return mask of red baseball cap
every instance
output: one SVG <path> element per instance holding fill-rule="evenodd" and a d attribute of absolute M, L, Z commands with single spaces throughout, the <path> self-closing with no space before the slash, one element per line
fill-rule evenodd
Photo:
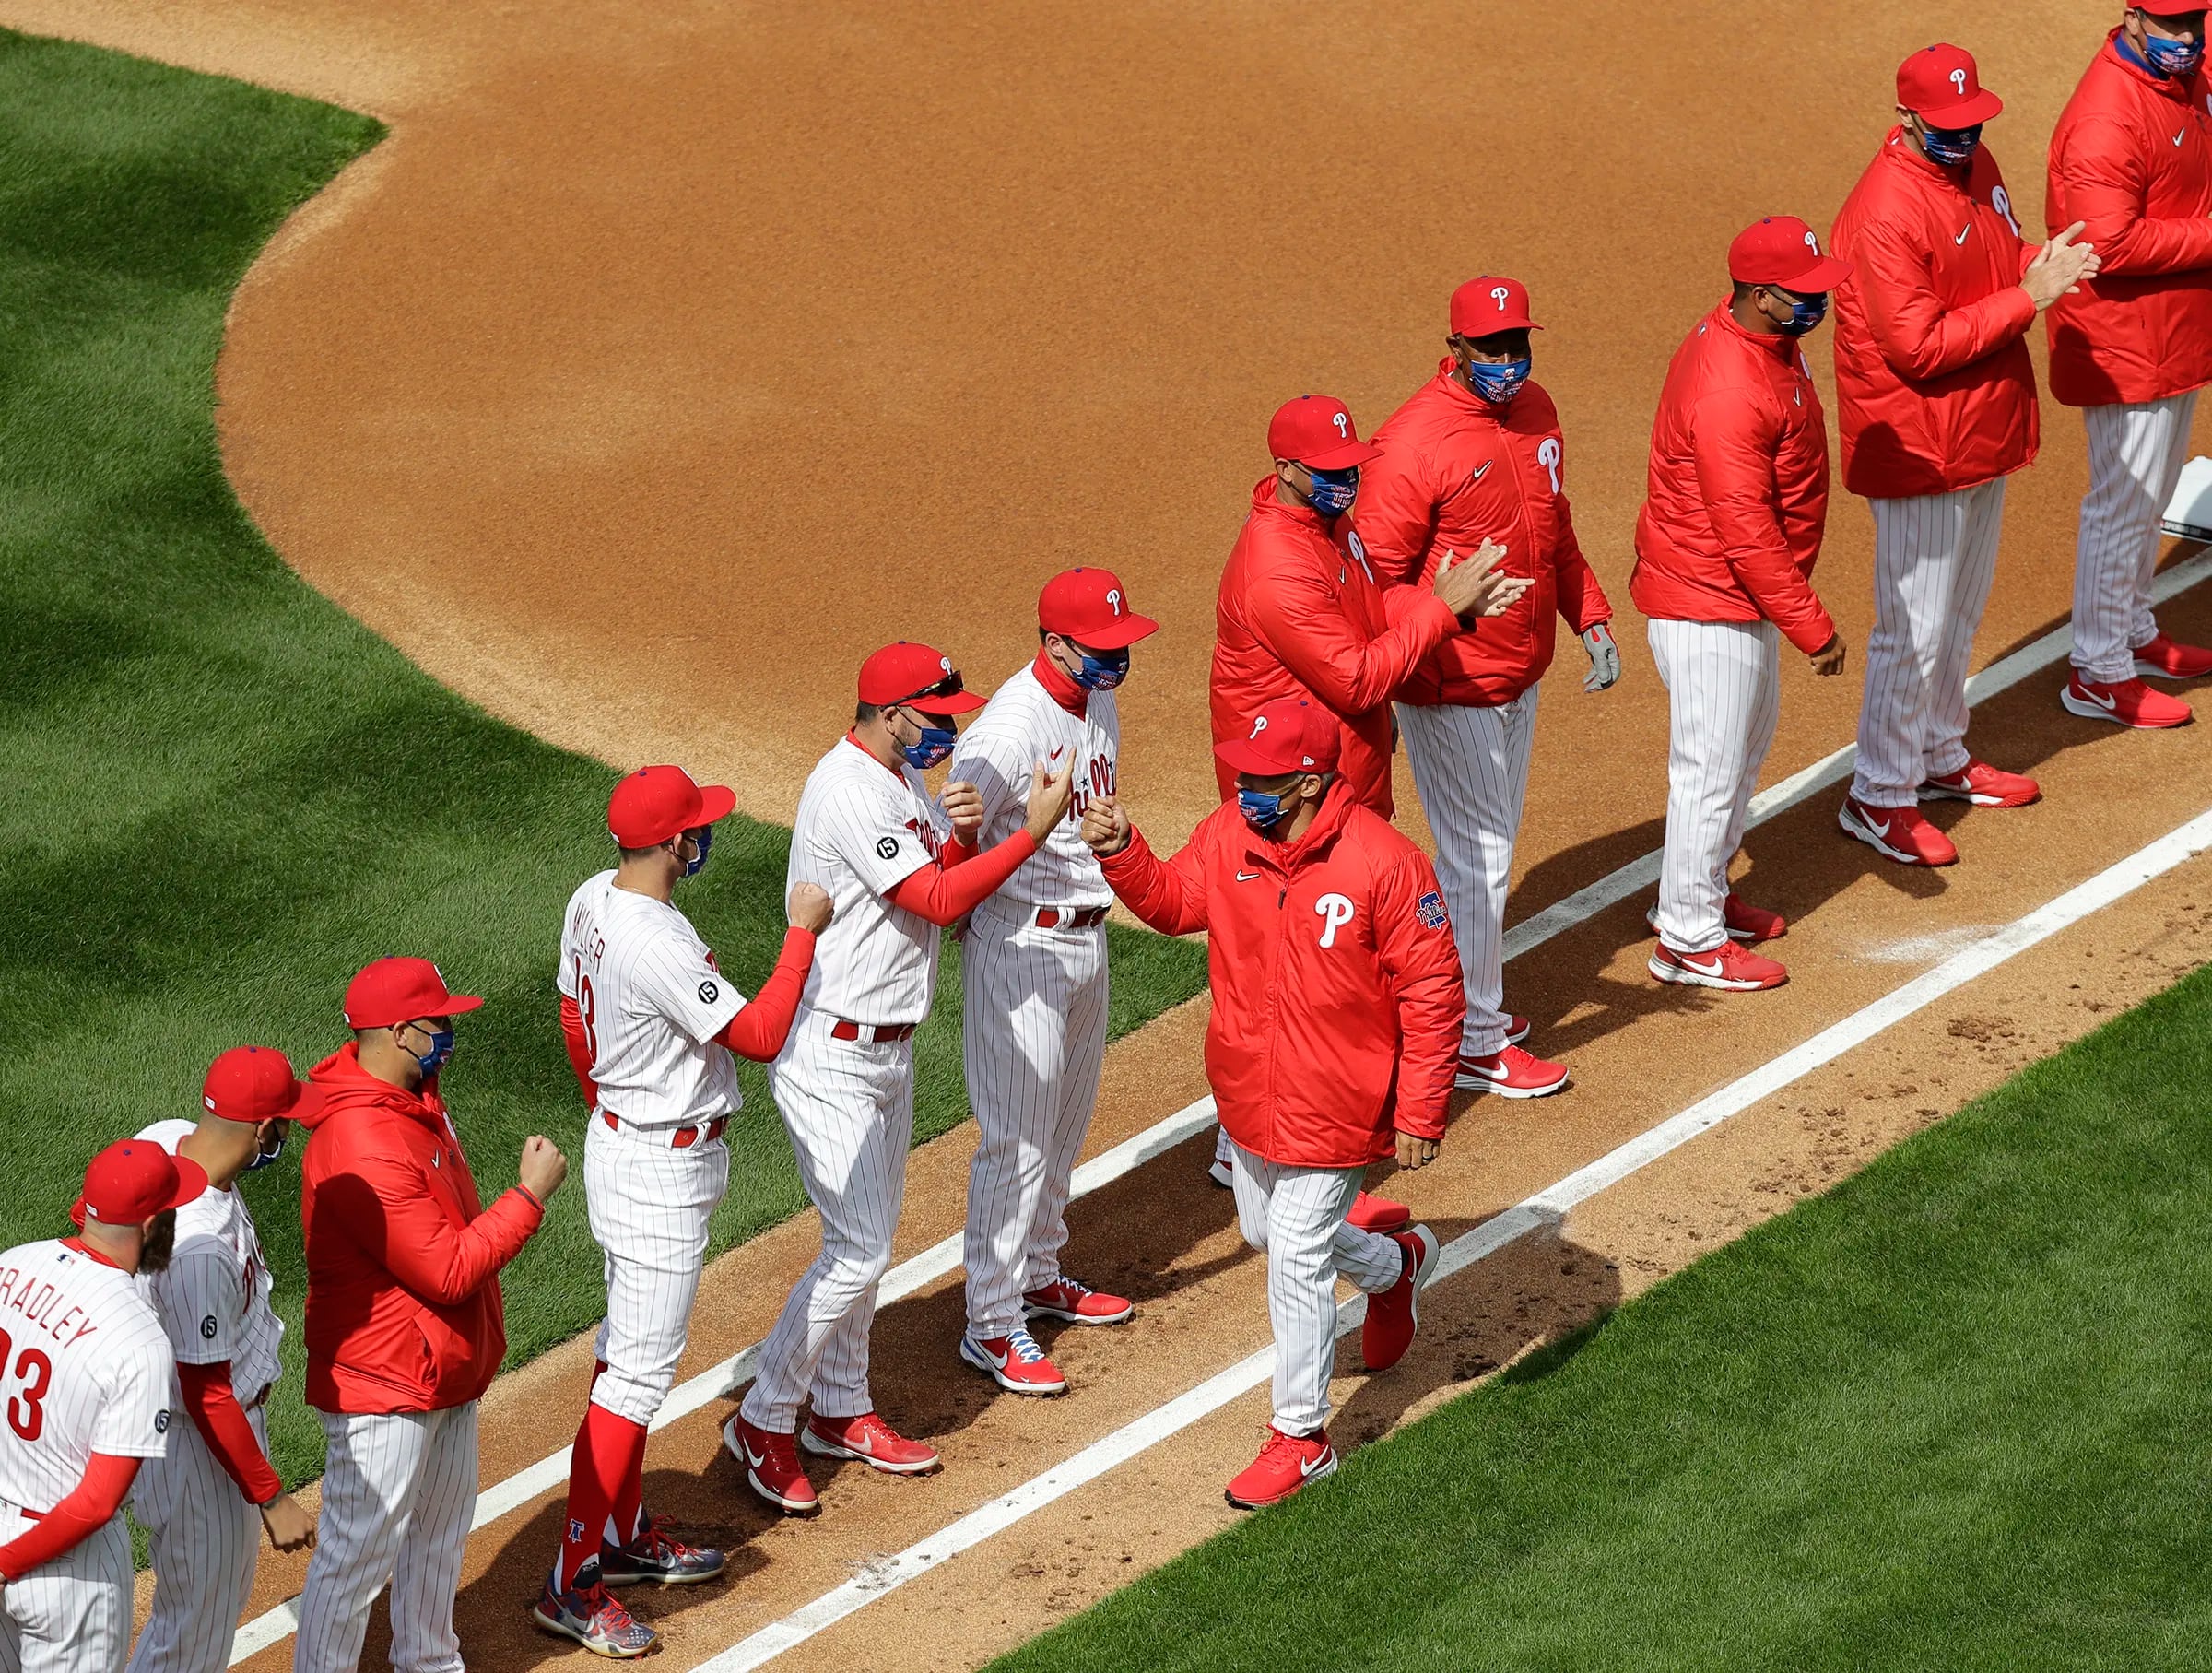
<path fill-rule="evenodd" d="M 72 1222 L 82 1228 L 88 1219 L 108 1226 L 135 1225 L 196 1198 L 207 1188 L 208 1179 L 200 1164 L 171 1154 L 150 1139 L 132 1138 L 112 1143 L 94 1158 L 87 1170 L 82 1193 L 70 1210 Z"/>
<path fill-rule="evenodd" d="M 450 993 L 437 966 L 429 960 L 412 957 L 392 957 L 375 960 L 358 972 L 349 984 L 345 997 L 345 1019 L 348 1027 L 359 1029 L 393 1026 L 419 1019 L 449 1017 L 475 1010 L 484 1003 L 480 996 Z"/>
<path fill-rule="evenodd" d="M 205 1109 L 221 1119 L 254 1125 L 272 1118 L 296 1119 L 319 1108 L 327 1096 L 322 1088 L 297 1078 L 286 1054 L 273 1048 L 247 1045 L 226 1050 L 211 1066 L 203 1083 L 202 1102 Z"/>
<path fill-rule="evenodd" d="M 735 791 L 724 785 L 699 786 L 683 769 L 670 765 L 643 767 L 625 776 L 615 788 L 608 803 L 607 826 L 618 843 L 624 848 L 648 848 L 667 841 L 684 831 L 712 824 L 729 814 L 735 807 Z"/>
<path fill-rule="evenodd" d="M 1333 772 L 1338 760 L 1340 724 L 1335 713 L 1303 698 L 1283 698 L 1264 705 L 1250 720 L 1248 735 L 1216 745 L 1215 754 L 1237 772 L 1265 777 L 1278 777 L 1296 772 Z"/>
<path fill-rule="evenodd" d="M 1817 235 L 1806 222 L 1793 216 L 1764 217 L 1737 235 L 1728 249 L 1728 268 L 1731 278 L 1739 283 L 1775 286 L 1803 296 L 1830 291 L 1854 271 L 1850 262 L 1822 254 Z"/>
<path fill-rule="evenodd" d="M 1123 583 L 1111 570 L 1080 567 L 1056 575 L 1045 584 L 1039 600 L 1039 623 L 1042 630 L 1060 634 L 1088 648 L 1122 649 L 1159 630 L 1157 620 L 1134 613 L 1128 607 Z"/>
<path fill-rule="evenodd" d="M 1524 329 L 1542 329 L 1530 319 L 1527 288 L 1516 279 L 1485 275 L 1465 282 L 1454 290 L 1450 300 L 1449 328 L 1452 335 L 1474 339 L 1501 332 Z"/>
<path fill-rule="evenodd" d="M 1942 42 L 1914 53 L 1900 65 L 1897 75 L 1897 103 L 1919 115 L 1929 127 L 1956 130 L 1977 126 L 1998 115 L 2004 108 L 1998 96 L 1981 88 L 1974 58 L 1963 49 Z"/>
<path fill-rule="evenodd" d="M 1381 456 L 1380 450 L 1360 442 L 1347 406 L 1334 397 L 1309 395 L 1297 397 L 1279 407 L 1270 421 L 1267 438 L 1271 457 L 1295 462 L 1314 470 L 1335 471 L 1358 466 Z"/>
<path fill-rule="evenodd" d="M 862 664 L 858 685 L 859 701 L 878 708 L 909 703 L 931 714 L 957 714 L 982 707 L 983 698 L 964 690 L 960 677 L 948 656 L 924 643 L 900 641 L 877 650 Z"/>

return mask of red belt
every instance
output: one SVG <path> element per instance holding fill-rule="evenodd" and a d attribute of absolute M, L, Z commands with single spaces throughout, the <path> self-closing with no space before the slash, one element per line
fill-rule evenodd
<path fill-rule="evenodd" d="M 712 1142 L 723 1136 L 728 1122 L 728 1116 L 719 1116 L 703 1125 L 684 1125 L 672 1129 L 641 1127 L 630 1123 L 631 1132 L 656 1137 L 665 1131 L 667 1135 L 670 1148 L 679 1149 L 691 1148 L 700 1142 Z M 602 1110 L 600 1113 L 609 1130 L 620 1130 L 623 1125 L 614 1113 Z"/>
<path fill-rule="evenodd" d="M 1107 905 L 1085 909 L 1059 909 L 1047 907 L 1039 909 L 1034 919 L 1036 926 L 1042 928 L 1056 928 L 1085 929 L 1096 926 L 1105 922 L 1111 909 Z"/>
<path fill-rule="evenodd" d="M 831 1037 L 842 1041 L 869 1041 L 875 1043 L 889 1043 L 906 1041 L 915 1033 L 918 1024 L 865 1026 L 851 1020 L 840 1019 L 835 1021 L 830 1031 Z"/>

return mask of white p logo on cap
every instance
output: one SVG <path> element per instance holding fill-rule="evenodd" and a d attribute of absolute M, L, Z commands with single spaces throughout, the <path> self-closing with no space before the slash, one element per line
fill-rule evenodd
<path fill-rule="evenodd" d="M 1247 741 L 1254 741 L 1267 726 L 1268 721 L 1265 715 L 1262 714 L 1254 717 L 1252 732 Z"/>
<path fill-rule="evenodd" d="M 1818 254 L 1818 245 L 1817 238 L 1814 232 L 1809 230 L 1804 234 L 1804 241 L 1810 249 Z"/>
<path fill-rule="evenodd" d="M 1341 411 L 1332 415 L 1332 419 L 1341 437 L 1348 439 L 1349 432 L 1348 416 Z"/>
<path fill-rule="evenodd" d="M 1964 68 L 1954 68 L 1949 74 L 1949 78 L 1959 95 L 1964 96 L 1966 89 L 1967 77 Z"/>
<path fill-rule="evenodd" d="M 1489 293 L 1497 303 L 1500 312 L 1504 312 L 1510 298 L 1510 290 L 1504 286 L 1493 287 Z"/>
<path fill-rule="evenodd" d="M 1122 613 L 1122 595 L 1118 589 L 1111 589 L 1104 595 L 1113 615 L 1117 617 Z"/>

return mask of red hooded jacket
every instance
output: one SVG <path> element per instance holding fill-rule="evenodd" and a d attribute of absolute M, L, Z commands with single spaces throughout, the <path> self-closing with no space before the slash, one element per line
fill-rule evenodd
<path fill-rule="evenodd" d="M 1836 291 L 1834 350 L 1844 480 L 1849 491 L 1874 499 L 1948 493 L 1994 480 L 2032 462 L 2040 441 L 2035 379 L 2025 339 L 2037 310 L 2018 280 L 2039 250 L 2022 239 L 1998 165 L 1984 144 L 1963 168 L 1944 167 L 1916 153 L 1897 126 L 1844 204 L 1830 236 L 1831 253 L 1854 263 L 1854 272 Z"/>
<path fill-rule="evenodd" d="M 1753 335 L 1735 323 L 1725 300 L 1700 322 L 1671 360 L 1652 431 L 1647 497 L 1637 524 L 1630 596 L 1648 618 L 1700 621 L 1774 621 L 1792 642 L 1808 654 L 1821 648 L 1836 630 L 1808 582 L 1824 534 L 1830 473 L 1825 423 L 1798 338 Z"/>
<path fill-rule="evenodd" d="M 1207 929 L 1212 1006 L 1204 1054 L 1222 1125 L 1245 1149 L 1287 1166 L 1360 1167 L 1393 1151 L 1394 1132 L 1441 1138 L 1457 1066 L 1465 1004 L 1459 961 L 1438 883 L 1427 855 L 1335 782 L 1314 822 L 1296 842 L 1277 845 L 1252 830 L 1231 802 L 1202 820 L 1185 849 L 1163 863 L 1136 832 L 1127 848 L 1101 862 L 1115 894 L 1151 928 L 1173 935 Z"/>
<path fill-rule="evenodd" d="M 2063 404 L 2078 406 L 2155 401 L 2212 383 L 2212 83 L 2203 69 L 2183 81 L 2158 77 L 2121 51 L 2116 29 L 2083 77 L 2054 128 L 2050 147 L 2046 223 L 2056 230 L 2078 220 L 2101 258 L 2101 272 L 2047 311 L 2052 394 Z"/>
<path fill-rule="evenodd" d="M 418 1096 L 362 1070 L 351 1043 L 315 1066 L 309 1078 L 329 1094 L 322 1109 L 301 1119 L 312 1131 L 302 1163 L 301 1212 L 308 1270 L 305 1398 L 321 1410 L 359 1414 L 441 1409 L 477 1399 L 493 1379 L 506 1349 L 499 1270 L 517 1255 L 543 1220 L 542 1205 L 518 1185 L 485 1210 L 441 1100 L 433 1088 Z"/>
<path fill-rule="evenodd" d="M 1541 678 L 1554 658 L 1554 611 L 1577 633 L 1611 619 L 1612 607 L 1581 552 L 1564 492 L 1563 441 L 1555 406 L 1541 386 L 1531 382 L 1503 408 L 1483 401 L 1452 375 L 1450 359 L 1374 434 L 1382 456 L 1364 467 L 1352 516 L 1378 581 L 1431 584 L 1437 562 L 1446 549 L 1471 559 L 1487 536 L 1507 548 L 1499 573 L 1534 578 L 1535 584 L 1502 616 L 1483 620 L 1478 631 L 1456 632 L 1394 694 L 1406 703 L 1492 706 L 1511 701 Z"/>
<path fill-rule="evenodd" d="M 1433 594 L 1410 598 L 1394 627 L 1388 622 L 1382 597 L 1347 519 L 1334 519 L 1334 528 L 1310 508 L 1282 504 L 1272 473 L 1254 487 L 1250 513 L 1224 569 L 1218 597 L 1217 633 L 1209 690 L 1213 742 L 1244 736 L 1253 714 L 1270 701 L 1304 696 L 1339 715 L 1342 724 L 1339 772 L 1359 800 L 1388 819 L 1394 813 L 1391 770 L 1394 738 L 1389 700 L 1394 689 L 1428 654 L 1459 630 L 1455 616 Z M 1234 796 L 1237 774 L 1217 757 L 1218 780 L 1225 801 Z"/>

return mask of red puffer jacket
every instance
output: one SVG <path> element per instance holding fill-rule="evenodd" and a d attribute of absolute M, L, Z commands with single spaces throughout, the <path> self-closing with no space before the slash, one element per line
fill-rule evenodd
<path fill-rule="evenodd" d="M 1149 926 L 1171 935 L 1207 929 L 1212 1009 L 1204 1055 L 1222 1123 L 1238 1144 L 1270 1160 L 1294 1166 L 1359 1167 L 1393 1151 L 1394 1131 L 1441 1138 L 1456 1068 L 1465 1009 L 1461 971 L 1435 874 L 1419 848 L 1354 798 L 1339 780 L 1304 836 L 1279 845 L 1252 831 L 1232 802 L 1208 816 L 1175 857 L 1163 863 L 1138 835 L 1102 866 L 1114 892 Z"/>
<path fill-rule="evenodd" d="M 1984 144 L 1963 169 L 1944 168 L 1916 152 L 1895 127 L 1841 209 L 1831 234 L 1831 253 L 1853 262 L 1856 270 L 1836 291 L 1835 363 L 1844 479 L 1849 491 L 1874 499 L 1944 494 L 1993 480 L 2031 463 L 2041 440 L 2034 373 L 2025 341 L 2037 310 L 2018 280 L 2038 250 L 2022 240 L 2000 169 Z"/>
<path fill-rule="evenodd" d="M 1834 636 L 1833 624 L 1808 583 L 1823 537 L 1829 483 L 1827 436 L 1819 402 L 1797 338 L 1751 335 L 1735 323 L 1725 300 L 1699 324 L 1671 360 L 1652 431 L 1647 497 L 1637 524 L 1630 596 L 1648 618 L 1700 621 L 1774 621 L 1794 644 L 1809 654 Z"/>
<path fill-rule="evenodd" d="M 2082 221 L 2103 263 L 2099 276 L 2047 311 L 2052 392 L 2061 403 L 2077 406 L 2156 401 L 2212 383 L 2212 82 L 2202 69 L 2184 81 L 2158 77 L 2121 50 L 2116 29 L 2091 64 L 2059 119 L 2051 140 L 2046 221 L 2053 229 Z"/>
<path fill-rule="evenodd" d="M 1612 607 L 1580 550 L 1563 486 L 1563 442 L 1556 406 L 1540 385 L 1531 383 L 1505 407 L 1491 406 L 1451 376 L 1451 359 L 1372 438 L 1383 455 L 1364 467 L 1352 517 L 1378 581 L 1432 583 L 1438 560 L 1446 549 L 1471 559 L 1487 536 L 1507 548 L 1499 572 L 1533 578 L 1535 583 L 1506 612 L 1449 640 L 1401 686 L 1395 696 L 1407 703 L 1493 706 L 1510 701 L 1541 678 L 1554 658 L 1554 611 L 1577 633 L 1611 619 Z"/>
<path fill-rule="evenodd" d="M 478 1398 L 498 1371 L 506 1346 L 498 1271 L 520 1251 L 543 1220 L 542 1205 L 516 1186 L 485 1211 L 441 1100 L 433 1089 L 420 1096 L 378 1079 L 360 1067 L 354 1043 L 315 1066 L 309 1078 L 330 1094 L 321 1110 L 301 1119 L 312 1131 L 302 1163 L 301 1211 L 308 1274 L 305 1327 L 307 1401 L 324 1411 L 364 1414 L 442 1409 Z"/>

